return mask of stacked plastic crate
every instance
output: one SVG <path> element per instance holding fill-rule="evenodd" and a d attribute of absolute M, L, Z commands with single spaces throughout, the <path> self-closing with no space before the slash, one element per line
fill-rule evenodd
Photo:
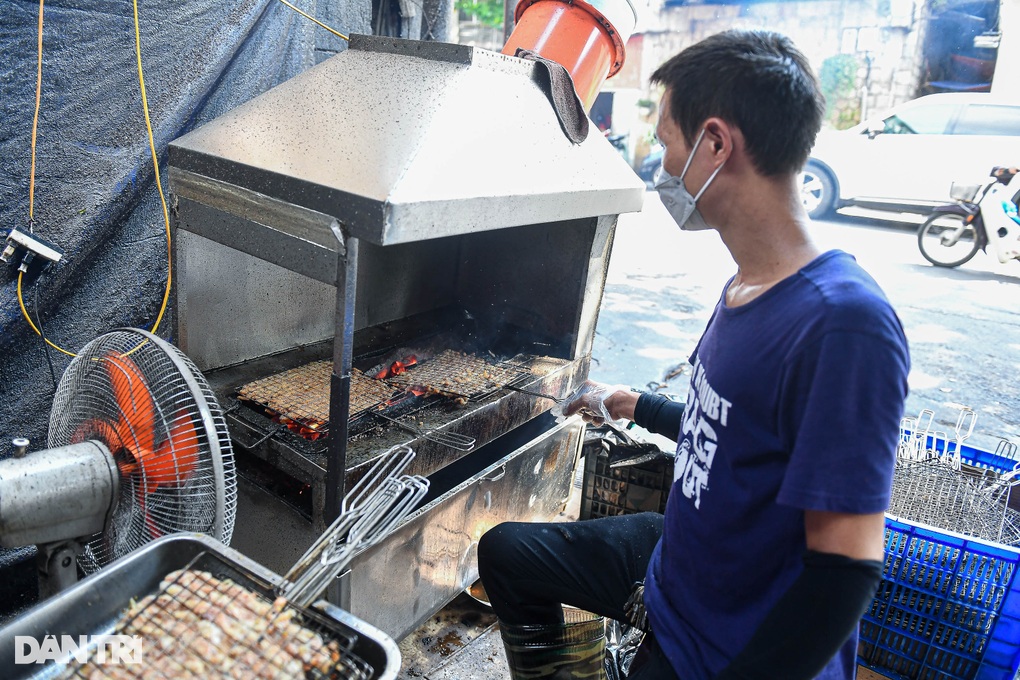
<path fill-rule="evenodd" d="M 673 479 L 674 466 L 671 455 L 639 455 L 655 447 L 637 442 L 626 432 L 604 428 L 590 428 L 583 447 L 584 467 L 580 514 L 580 520 L 645 512 L 664 513 Z M 609 449 L 623 446 L 637 453 L 627 462 L 618 460 L 611 463 Z"/>
<path fill-rule="evenodd" d="M 886 677 L 907 680 L 1013 680 L 1020 676 L 1020 548 L 897 517 L 886 516 L 885 575 L 871 608 L 863 618 L 860 629 L 859 663 Z M 991 477 L 1010 481 L 1017 466 L 1015 446 L 993 453 L 925 433 L 921 438 L 928 451 L 951 462 L 951 453 L 960 452 L 956 468 L 963 472 L 988 471 Z M 1016 518 L 1008 493 L 994 500 L 1002 505 L 1004 523 Z M 932 497 L 929 503 L 940 503 L 947 499 Z M 931 513 L 930 508 L 917 508 L 919 513 Z"/>
<path fill-rule="evenodd" d="M 859 659 L 861 663 L 888 677 L 915 680 L 1013 680 L 1020 665 L 1020 580 L 1017 575 L 1020 551 L 889 519 L 886 524 L 886 565 L 883 583 L 860 627 Z"/>

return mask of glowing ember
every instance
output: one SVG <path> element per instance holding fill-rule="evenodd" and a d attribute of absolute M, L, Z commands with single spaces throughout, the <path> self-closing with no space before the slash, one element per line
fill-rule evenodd
<path fill-rule="evenodd" d="M 417 357 L 414 355 L 410 355 L 401 360 L 395 361 L 391 366 L 377 373 L 374 377 L 381 380 L 405 373 L 407 369 L 417 364 Z"/>
<path fill-rule="evenodd" d="M 325 436 L 328 434 L 320 429 L 321 425 L 317 423 L 304 422 L 276 414 L 272 419 L 277 422 L 286 426 L 288 430 L 308 440 L 315 441 Z"/>

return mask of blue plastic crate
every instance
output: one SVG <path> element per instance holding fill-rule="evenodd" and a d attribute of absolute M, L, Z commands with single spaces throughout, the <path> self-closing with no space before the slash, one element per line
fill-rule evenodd
<path fill-rule="evenodd" d="M 870 609 L 861 620 L 858 662 L 883 676 L 904 680 L 1014 680 L 1020 671 L 1020 559 L 1020 550 L 886 517 L 885 576 Z M 960 452 L 965 464 L 1003 473 L 1012 470 L 1018 461 L 1013 457 L 966 446 Z"/>
<path fill-rule="evenodd" d="M 858 653 L 860 663 L 887 677 L 920 680 L 964 679 L 969 680 L 1013 680 L 1020 665 L 1020 578 L 1016 577 L 1020 561 L 1020 550 L 950 534 L 896 520 L 885 519 L 885 574 L 871 607 L 861 623 L 861 640 Z"/>
<path fill-rule="evenodd" d="M 974 467 L 993 470 L 1000 473 L 1005 473 L 1013 470 L 1020 462 L 1016 457 L 1015 447 L 1003 447 L 997 452 L 991 452 L 964 444 L 961 448 L 961 457 L 964 463 Z M 927 441 L 928 445 L 941 452 L 947 443 L 943 440 L 935 441 L 933 437 L 928 437 Z"/>
<path fill-rule="evenodd" d="M 859 663 L 885 676 L 907 680 L 1014 680 L 1020 663 L 1020 551 L 887 518 L 886 523 L 886 561 L 883 581 L 868 613 L 864 616 L 860 628 Z"/>

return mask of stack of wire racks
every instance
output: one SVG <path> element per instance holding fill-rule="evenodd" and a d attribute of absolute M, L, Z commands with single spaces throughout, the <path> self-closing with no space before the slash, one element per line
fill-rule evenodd
<path fill-rule="evenodd" d="M 860 627 L 859 662 L 882 676 L 902 680 L 1017 680 L 1020 676 L 1020 518 L 1020 461 L 1016 445 L 1003 439 L 993 453 L 963 443 L 972 435 L 977 414 L 967 407 L 960 412 L 952 433 L 938 430 L 932 410 L 923 410 L 917 418 L 905 418 L 902 422 L 891 501 L 886 520 L 885 568 L 882 584 Z"/>

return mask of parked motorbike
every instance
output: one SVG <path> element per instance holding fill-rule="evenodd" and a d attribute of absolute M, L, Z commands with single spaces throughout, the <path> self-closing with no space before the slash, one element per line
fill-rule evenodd
<path fill-rule="evenodd" d="M 979 185 L 953 183 L 950 192 L 953 203 L 937 207 L 918 230 L 918 244 L 922 255 L 931 263 L 937 266 L 952 268 L 968 262 L 981 249 L 986 251 L 989 244 L 998 260 L 1003 263 L 1020 258 L 1020 216 L 1018 212 L 1017 201 L 1020 196 L 1020 180 L 1014 180 L 1020 173 L 1017 168 L 994 167 L 989 175 L 990 179 Z"/>

